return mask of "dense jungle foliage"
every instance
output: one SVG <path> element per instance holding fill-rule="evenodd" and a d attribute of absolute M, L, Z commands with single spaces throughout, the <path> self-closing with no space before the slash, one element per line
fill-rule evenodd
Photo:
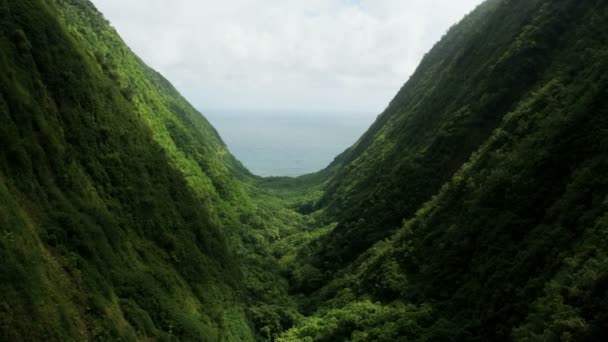
<path fill-rule="evenodd" d="M 297 178 L 261 178 L 251 174 L 230 153 L 216 131 L 163 77 L 138 60 L 89 0 L 0 0 L 0 292 L 0 341 L 136 340 L 187 341 L 599 341 L 608 335 L 608 5 L 604 0 L 488 0 L 451 29 L 423 60 L 417 70 L 367 132 L 325 170 Z"/>
<path fill-rule="evenodd" d="M 254 178 L 230 155 L 220 137 L 204 118 L 186 102 L 164 78 L 144 65 L 126 46 L 89 1 L 36 0 L 1 1 L 0 10 L 0 184 L 0 285 L 3 295 L 0 301 L 0 340 L 130 340 L 154 337 L 160 340 L 253 340 L 269 315 L 279 315 L 287 327 L 298 315 L 287 295 L 287 282 L 276 273 L 276 263 L 265 242 L 306 219 L 262 191 L 255 191 L 255 201 L 249 194 Z"/>

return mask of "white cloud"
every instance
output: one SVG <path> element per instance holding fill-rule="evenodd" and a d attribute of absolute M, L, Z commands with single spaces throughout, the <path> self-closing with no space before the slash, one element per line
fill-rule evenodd
<path fill-rule="evenodd" d="M 415 68 L 424 54 L 449 28 L 482 0 L 223 0 L 92 0 L 112 23 L 132 49 L 150 65 L 162 73 L 199 109 L 244 110 L 369 112 L 372 116 L 381 112 Z"/>

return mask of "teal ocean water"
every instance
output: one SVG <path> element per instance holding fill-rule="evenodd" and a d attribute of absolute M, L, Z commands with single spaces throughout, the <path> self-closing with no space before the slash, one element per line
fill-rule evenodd
<path fill-rule="evenodd" d="M 205 115 L 218 131 L 232 153 L 253 173 L 262 176 L 297 176 L 321 170 L 327 166 L 335 157 L 353 144 L 367 129 L 376 117 L 368 114 L 346 113 L 260 113 L 214 112 L 205 111 Z"/>

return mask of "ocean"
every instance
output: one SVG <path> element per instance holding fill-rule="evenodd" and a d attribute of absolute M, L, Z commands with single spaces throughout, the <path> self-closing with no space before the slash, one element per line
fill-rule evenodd
<path fill-rule="evenodd" d="M 318 171 L 324 168 L 332 162 L 335 157 L 356 142 L 359 137 L 366 131 L 375 119 L 375 115 L 355 113 L 262 113 L 205 111 L 205 116 L 217 130 L 233 155 L 238 159 L 253 173 L 260 176 L 297 176 Z"/>

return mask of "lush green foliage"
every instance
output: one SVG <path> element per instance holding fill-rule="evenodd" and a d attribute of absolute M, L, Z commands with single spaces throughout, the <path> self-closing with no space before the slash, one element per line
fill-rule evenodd
<path fill-rule="evenodd" d="M 368 132 L 345 155 L 337 175 L 333 178 L 321 203 L 339 222 L 337 229 L 320 243 L 320 260 L 315 261 L 317 266 L 332 271 L 347 264 L 375 242 L 387 237 L 406 219 L 412 216 L 419 207 L 440 189 L 480 145 L 485 142 L 507 113 L 513 110 L 517 104 L 555 71 L 548 69 L 551 60 L 565 48 L 575 49 L 576 38 L 567 31 L 588 20 L 586 13 L 595 6 L 559 1 L 549 6 L 546 1 L 502 1 L 492 0 L 485 3 L 451 30 L 424 59 L 415 73 Z"/>
<path fill-rule="evenodd" d="M 89 1 L 36 0 L 2 1 L 0 9 L 0 77 L 2 84 L 0 96 L 0 239 L 2 256 L 6 262 L 0 263 L 2 294 L 0 320 L 2 337 L 10 340 L 135 339 L 249 340 L 263 331 L 273 333 L 288 327 L 298 314 L 286 294 L 288 284 L 277 275 L 276 261 L 268 250 L 266 240 L 272 240 L 303 218 L 299 213 L 283 207 L 278 199 L 254 201 L 248 194 L 256 180 L 229 153 L 212 126 L 177 93 L 169 83 L 135 57 Z M 286 316 L 284 327 L 260 317 L 260 311 Z"/>
<path fill-rule="evenodd" d="M 278 341 L 599 340 L 608 334 L 608 195 L 608 3 L 600 0 L 489 0 L 446 33 L 369 131 L 324 171 L 298 178 L 259 178 L 249 173 L 228 151 L 215 130 L 164 78 L 140 62 L 88 0 L 0 0 L 0 292 L 0 340 L 133 340 Z"/>
<path fill-rule="evenodd" d="M 313 315 L 283 336 L 311 337 L 315 340 L 356 340 L 359 333 L 370 333 L 387 323 L 382 320 L 369 324 L 369 314 L 356 319 L 359 303 L 371 300 L 387 310 L 409 305 L 427 309 L 422 316 L 399 313 L 425 329 L 411 337 L 404 333 L 396 335 L 405 340 L 546 340 L 599 341 L 608 334 L 606 323 L 606 272 L 608 265 L 605 248 L 608 183 L 608 154 L 606 135 L 608 112 L 608 5 L 604 1 L 488 1 L 456 27 L 428 54 L 417 71 L 368 133 L 347 153 L 319 205 L 326 210 L 325 220 L 337 219 L 337 228 L 304 246 L 291 269 L 307 270 L 309 276 L 303 285 L 298 272 L 293 272 L 291 282 L 296 290 L 312 294 L 305 310 Z M 336 328 L 344 323 L 350 327 L 336 336 Z M 341 300 L 346 289 L 352 294 L 352 300 Z M 371 340 L 391 340 L 387 337 L 374 336 Z M 346 321 L 335 321 L 338 312 Z"/>

